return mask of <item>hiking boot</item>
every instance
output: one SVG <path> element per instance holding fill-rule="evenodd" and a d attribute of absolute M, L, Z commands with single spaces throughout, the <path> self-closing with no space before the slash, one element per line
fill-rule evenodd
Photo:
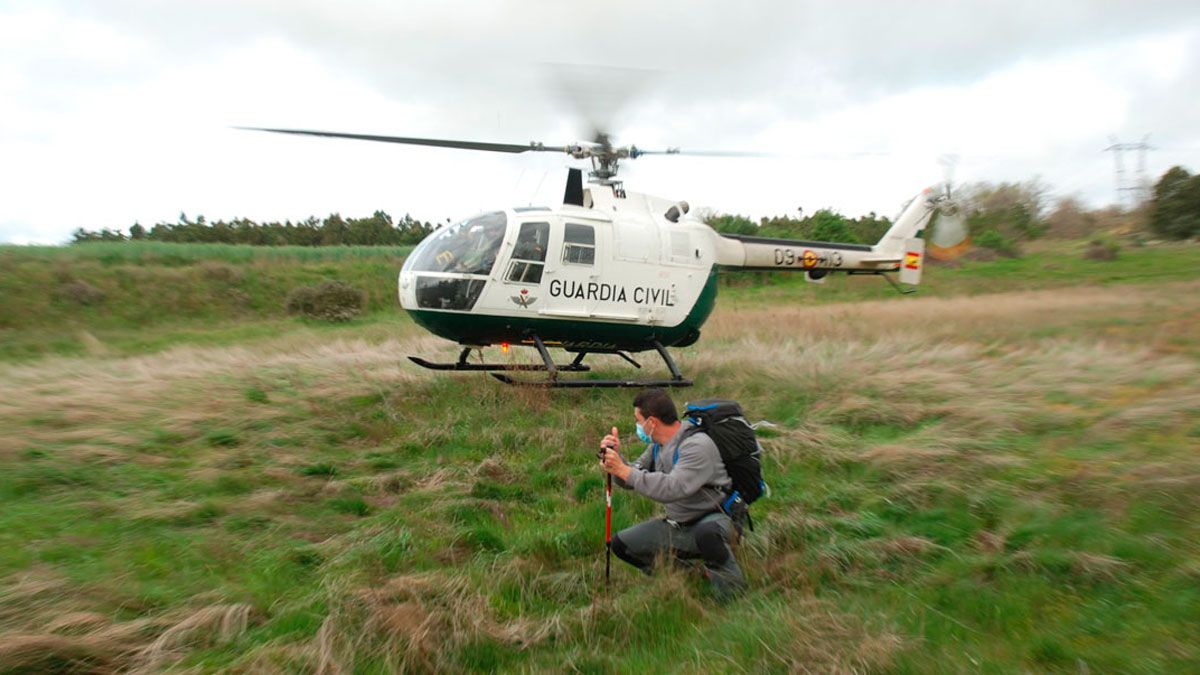
<path fill-rule="evenodd" d="M 710 590 L 715 600 L 720 604 L 726 604 L 740 596 L 746 591 L 746 583 L 741 577 L 721 572 L 714 572 L 704 567 L 703 572 L 704 576 L 709 583 Z"/>

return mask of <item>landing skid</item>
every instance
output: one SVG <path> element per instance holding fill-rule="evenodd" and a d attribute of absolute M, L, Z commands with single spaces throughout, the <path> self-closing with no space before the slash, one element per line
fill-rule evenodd
<path fill-rule="evenodd" d="M 477 372 L 508 371 L 547 371 L 548 367 L 544 364 L 491 364 L 481 363 L 477 364 L 467 362 L 467 358 L 471 351 L 470 347 L 465 349 L 461 352 L 457 363 L 441 363 L 431 362 L 416 356 L 408 356 L 409 360 L 417 365 L 431 370 L 444 371 Z M 554 370 L 565 372 L 582 372 L 591 371 L 590 366 L 582 364 L 582 356 L 587 353 L 582 353 L 570 364 L 552 364 Z"/>
<path fill-rule="evenodd" d="M 492 373 L 493 377 L 505 384 L 523 386 L 539 386 L 557 388 L 608 388 L 631 387 L 685 387 L 692 386 L 692 380 L 684 378 L 666 348 L 658 340 L 653 340 L 651 344 L 663 359 L 672 375 L 671 379 L 641 380 L 618 380 L 584 379 L 562 380 L 558 378 L 558 373 L 563 369 L 554 364 L 542 340 L 536 335 L 531 335 L 532 339 L 543 361 L 543 365 L 535 369 L 547 371 L 548 377 L 546 381 L 532 381 L 518 380 L 506 374 Z M 625 353 L 613 351 L 639 369 L 640 364 Z M 589 352 L 580 351 L 571 365 L 582 365 L 582 360 Z"/>
<path fill-rule="evenodd" d="M 650 343 L 663 359 L 671 374 L 671 379 L 635 380 L 575 379 L 569 380 L 559 379 L 559 374 L 566 372 L 587 372 L 592 369 L 582 361 L 590 352 L 580 350 L 569 364 L 555 364 L 540 336 L 530 335 L 531 339 L 543 362 L 539 364 L 516 364 L 470 363 L 467 360 L 472 348 L 464 348 L 455 363 L 437 363 L 413 356 L 408 357 L 414 364 L 434 371 L 487 372 L 505 384 L 521 386 L 538 386 L 558 388 L 672 387 L 692 387 L 692 380 L 684 378 L 666 348 L 657 339 Z M 530 381 L 515 379 L 504 372 L 545 372 L 549 375 L 545 381 Z M 616 354 L 637 368 L 642 368 L 640 364 L 625 352 L 619 351 L 599 352 Z"/>
<path fill-rule="evenodd" d="M 537 386 L 557 388 L 618 388 L 627 387 L 631 388 L 658 387 L 689 387 L 693 385 L 693 381 L 688 379 L 632 380 L 586 380 L 582 379 L 576 380 L 525 381 L 516 379 L 506 374 L 492 373 L 492 377 L 506 384 L 520 386 Z"/>

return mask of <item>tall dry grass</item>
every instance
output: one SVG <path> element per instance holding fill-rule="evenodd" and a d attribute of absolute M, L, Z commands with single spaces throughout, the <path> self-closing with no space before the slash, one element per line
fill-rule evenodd
<path fill-rule="evenodd" d="M 530 555 L 507 555 L 482 570 L 472 550 L 448 550 L 442 569 L 383 574 L 355 563 L 377 540 L 379 530 L 308 523 L 292 512 L 297 503 L 355 493 L 380 510 L 402 495 L 419 495 L 430 512 L 418 515 L 423 537 L 442 537 L 456 546 L 449 508 L 465 504 L 490 512 L 506 533 L 511 524 L 501 500 L 467 497 L 477 484 L 520 485 L 573 462 L 592 432 L 579 410 L 597 411 L 593 395 L 505 388 L 484 376 L 445 377 L 407 364 L 409 353 L 452 359 L 456 348 L 429 336 L 373 341 L 305 335 L 243 348 L 186 347 L 141 357 L 52 358 L 29 365 L 0 365 L 0 458 L 14 459 L 34 444 L 89 462 L 161 461 L 141 449 L 148 429 L 194 433 L 215 423 L 254 437 L 258 422 L 306 438 L 337 428 L 335 401 L 373 396 L 380 419 L 353 418 L 367 442 L 385 446 L 399 432 L 412 447 L 446 448 L 464 425 L 487 454 L 465 463 L 439 459 L 421 474 L 402 466 L 371 476 L 303 478 L 294 470 L 309 463 L 312 447 L 272 447 L 263 478 L 271 481 L 230 502 L 232 515 L 270 515 L 304 535 L 330 571 L 317 592 L 325 613 L 316 634 L 297 642 L 277 641 L 251 647 L 235 664 L 248 671 L 352 672 L 370 666 L 403 673 L 456 670 L 462 649 L 482 641 L 514 652 L 561 648 L 563 670 L 607 667 L 595 656 L 629 641 L 666 606 L 696 620 L 697 631 L 731 624 L 695 594 L 696 581 L 678 570 L 653 579 L 637 593 L 596 594 L 600 560 L 551 564 Z M 1056 461 L 1090 480 L 1111 481 L 1130 494 L 1144 489 L 1200 506 L 1200 458 L 1155 461 L 1132 448 L 1093 458 L 1058 458 L 1059 442 L 1122 441 L 1149 430 L 1169 435 L 1200 418 L 1200 364 L 1171 340 L 1200 326 L 1200 284 L 1090 289 L 767 309 L 719 308 L 699 345 L 684 351 L 678 361 L 699 384 L 683 398 L 735 394 L 755 416 L 779 423 L 765 439 L 770 469 L 780 475 L 801 464 L 867 466 L 897 480 L 888 499 L 921 506 L 941 494 L 979 492 L 997 479 L 995 469 Z M 830 579 L 867 579 L 947 554 L 947 547 L 920 536 L 882 536 L 815 547 L 853 519 L 853 513 L 813 513 L 790 507 L 777 512 L 741 547 L 744 566 L 762 594 L 739 617 L 764 634 L 744 636 L 756 653 L 736 663 L 705 649 L 679 656 L 684 667 L 809 672 L 885 672 L 913 642 L 887 621 L 873 622 L 814 596 Z M 274 608 L 200 595 L 186 606 L 117 621 L 107 597 L 40 569 L 17 578 L 0 579 L 0 662 L 20 670 L 155 671 L 171 669 L 197 650 L 234 642 Z M 1093 552 L 1068 551 L 1064 564 L 1080 577 L 1100 581 L 1126 574 L 1128 562 Z M 1010 532 L 999 528 L 977 535 L 972 554 L 1019 568 L 1042 564 L 1031 555 L 1005 549 Z M 489 594 L 502 583 L 563 607 L 534 617 L 498 611 Z M 116 503 L 132 519 L 179 519 L 201 505 L 185 500 L 144 503 L 136 494 Z M 238 459 L 216 436 L 188 473 L 197 482 L 214 481 Z M 427 419 L 409 417 L 396 401 L 441 396 L 448 403 Z M 504 463 L 521 447 L 544 448 L 533 471 L 518 475 Z M 1048 429 L 1074 429 L 1074 436 L 1016 443 Z M 247 405 L 247 387 L 268 391 L 272 405 Z M 623 422 L 630 411 L 613 407 L 612 419 Z M 1076 490 L 1069 482 L 1042 490 Z"/>
<path fill-rule="evenodd" d="M 969 449 L 990 438 L 1047 425 L 1091 420 L 1083 435 L 1101 435 L 1135 426 L 1180 424 L 1196 413 L 1197 362 L 1165 342 L 1174 336 L 1161 326 L 1186 323 L 1200 333 L 1200 284 L 1179 284 L 1154 288 L 1089 289 L 1003 294 L 973 298 L 926 298 L 887 303 L 868 302 L 807 308 L 731 310 L 717 313 L 709 325 L 707 346 L 698 347 L 686 360 L 689 367 L 705 373 L 700 389 L 747 391 L 757 410 L 769 409 L 778 392 L 800 389 L 815 400 L 806 419 L 785 433 L 789 449 L 841 447 L 848 441 L 829 426 L 888 424 L 922 426 L 907 440 L 912 452 L 932 457 L 956 449 Z M 866 450 L 883 462 L 902 449 L 883 446 Z M 1098 420 L 1088 406 L 1113 409 Z"/>
<path fill-rule="evenodd" d="M 179 347 L 154 355 L 112 359 L 57 357 L 31 364 L 0 364 L 0 431 L 7 426 L 14 432 L 0 436 L 0 457 L 34 443 L 99 444 L 103 446 L 135 445 L 138 439 L 127 430 L 137 425 L 173 430 L 188 428 L 200 422 L 227 417 L 231 411 L 244 421 L 273 412 L 243 405 L 245 387 L 257 383 L 303 382 L 303 395 L 311 397 L 337 396 L 364 390 L 380 391 L 420 380 L 404 358 L 413 350 L 441 345 L 432 338 L 377 343 L 351 339 L 319 341 L 311 337 L 252 347 L 217 348 Z M 40 422 L 32 427 L 26 424 L 30 419 Z"/>
<path fill-rule="evenodd" d="M 1012 352 L 1027 344 L 1051 359 L 1064 359 L 1068 369 L 1096 367 L 1108 358 L 1106 350 L 1123 353 L 1132 342 L 1140 353 L 1159 351 L 1158 326 L 1148 320 L 1139 332 L 1123 326 L 1156 316 L 1171 323 L 1191 319 L 1200 327 L 1196 297 L 1200 284 L 1110 289 L 1085 288 L 953 298 L 925 298 L 819 306 L 742 309 L 722 306 L 704 328 L 705 338 L 681 360 L 693 373 L 743 360 L 745 380 L 776 372 L 820 374 L 835 362 L 840 369 L 851 358 L 878 373 L 891 371 L 892 380 L 907 373 L 938 376 L 937 365 L 978 363 L 993 349 Z M 456 348 L 434 337 L 421 336 L 374 343 L 309 335 L 251 347 L 180 347 L 153 355 L 111 359 L 55 357 L 30 364 L 0 364 L 0 385 L 7 395 L 0 399 L 0 422 L 44 413 L 56 416 L 54 424 L 71 427 L 175 407 L 207 400 L 218 406 L 229 392 L 221 388 L 244 385 L 246 376 L 312 378 L 305 390 L 317 395 L 343 393 L 347 379 L 378 387 L 393 387 L 445 377 L 417 370 L 404 359 L 408 354 L 450 354 Z M 1082 334 L 1089 345 L 1072 345 L 1069 332 L 1059 344 L 1041 338 L 1058 327 L 1077 326 L 1091 321 L 1112 323 Z M 510 389 L 503 392 L 534 409 L 543 409 L 553 397 L 543 389 Z M 794 359 L 799 371 L 784 366 L 776 357 Z M 597 359 L 613 369 L 624 368 L 616 360 Z M 490 377 L 470 377 L 463 382 L 491 383 Z"/>
<path fill-rule="evenodd" d="M 1133 340 L 1159 350 L 1162 322 L 1190 321 L 1189 330 L 1195 330 L 1200 324 L 1196 299 L 1200 283 L 1186 282 L 1149 286 L 1074 287 L 1054 290 L 1011 292 L 986 295 L 947 297 L 911 297 L 894 300 L 808 306 L 779 305 L 768 307 L 722 304 L 704 328 L 704 339 L 737 340 L 751 335 L 770 342 L 807 344 L 823 340 L 861 340 L 908 333 L 930 341 L 973 342 L 1037 338 L 1060 331 L 1087 339 Z M 1087 324 L 1107 322 L 1098 335 Z"/>
<path fill-rule="evenodd" d="M 487 595 L 468 575 L 447 571 L 395 576 L 379 587 L 357 588 L 338 583 L 328 590 L 331 609 L 316 636 L 311 657 L 317 673 L 354 673 L 356 663 L 368 658 L 378 658 L 393 672 L 424 672 L 454 670 L 458 648 L 481 639 L 489 639 L 514 649 L 525 649 L 565 632 L 559 620 L 542 621 L 520 618 L 506 621 L 498 620 L 490 606 Z M 501 569 L 496 572 L 502 576 L 507 570 Z"/>
<path fill-rule="evenodd" d="M 0 588 L 0 668 L 11 673 L 58 672 L 85 673 L 156 673 L 175 662 L 189 650 L 198 646 L 227 643 L 240 637 L 254 621 L 254 610 L 246 604 L 225 604 L 172 610 L 155 617 L 116 621 L 110 614 L 79 609 L 89 603 L 65 579 L 45 572 L 31 572 L 11 580 Z"/>

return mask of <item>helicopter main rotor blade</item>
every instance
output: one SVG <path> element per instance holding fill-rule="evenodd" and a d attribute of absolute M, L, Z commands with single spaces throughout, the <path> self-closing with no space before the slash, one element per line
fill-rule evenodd
<path fill-rule="evenodd" d="M 610 146 L 615 122 L 621 111 L 644 92 L 656 72 L 651 70 L 589 64 L 543 63 L 541 69 L 551 90 L 558 94 L 559 98 L 572 108 L 575 114 L 586 127 L 586 137 L 600 145 Z"/>
<path fill-rule="evenodd" d="M 643 150 L 639 148 L 632 148 L 630 154 L 631 158 L 635 158 L 644 155 L 672 155 L 695 156 L 718 157 L 770 157 L 775 155 L 771 153 L 752 151 L 730 151 L 708 150 L 682 150 L 679 148 L 668 148 L 664 150 Z"/>
<path fill-rule="evenodd" d="M 540 143 L 512 144 L 436 139 L 402 137 L 309 130 L 253 127 L 239 127 L 237 129 L 262 131 L 275 133 L 337 138 L 449 148 L 511 153 L 520 153 L 532 151 L 545 152 L 570 152 L 569 146 L 546 146 Z"/>

